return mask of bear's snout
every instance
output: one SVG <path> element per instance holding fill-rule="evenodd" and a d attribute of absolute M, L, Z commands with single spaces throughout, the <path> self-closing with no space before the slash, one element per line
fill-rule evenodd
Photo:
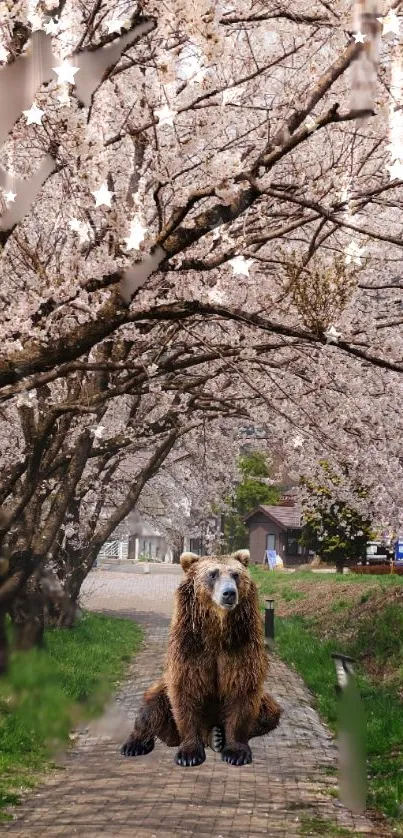
<path fill-rule="evenodd" d="M 225 589 L 222 593 L 222 603 L 226 606 L 232 606 L 235 604 L 237 597 L 237 593 L 236 588 L 232 588 Z"/>
<path fill-rule="evenodd" d="M 225 582 L 220 585 L 215 597 L 214 598 L 218 605 L 223 608 L 228 609 L 232 609 L 237 605 L 238 601 L 238 592 L 236 584 L 231 580 L 225 580 Z"/>

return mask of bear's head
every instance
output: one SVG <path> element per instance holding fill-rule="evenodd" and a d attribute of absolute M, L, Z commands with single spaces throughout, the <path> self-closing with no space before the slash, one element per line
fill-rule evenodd
<path fill-rule="evenodd" d="M 180 558 L 180 563 L 188 578 L 192 580 L 197 598 L 206 604 L 213 602 L 219 609 L 226 611 L 232 611 L 250 590 L 251 578 L 248 570 L 249 550 L 240 550 L 230 556 L 201 556 L 191 553 L 183 553 Z"/>

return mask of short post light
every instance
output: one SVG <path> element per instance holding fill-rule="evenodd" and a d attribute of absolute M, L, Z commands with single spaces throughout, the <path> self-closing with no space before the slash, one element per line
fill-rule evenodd
<path fill-rule="evenodd" d="M 365 723 L 364 712 L 354 673 L 354 659 L 341 653 L 333 653 L 332 657 L 336 668 L 337 684 L 336 689 L 339 696 L 339 788 L 341 803 L 355 813 L 363 813 L 366 807 L 367 787 L 365 741 Z"/>
<path fill-rule="evenodd" d="M 265 638 L 266 642 L 270 645 L 274 643 L 274 600 L 270 598 L 265 598 Z"/>

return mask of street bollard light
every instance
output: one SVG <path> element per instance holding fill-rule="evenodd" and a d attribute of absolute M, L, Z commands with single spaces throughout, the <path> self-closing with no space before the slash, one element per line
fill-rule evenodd
<path fill-rule="evenodd" d="M 365 744 L 365 724 L 363 708 L 354 673 L 354 659 L 340 653 L 333 653 L 332 657 L 336 668 L 337 684 L 336 688 L 339 696 L 339 781 L 340 799 L 344 806 L 357 813 L 365 812 L 367 791 Z"/>
<path fill-rule="evenodd" d="M 270 646 L 274 641 L 274 600 L 266 597 L 265 602 L 265 639 Z"/>

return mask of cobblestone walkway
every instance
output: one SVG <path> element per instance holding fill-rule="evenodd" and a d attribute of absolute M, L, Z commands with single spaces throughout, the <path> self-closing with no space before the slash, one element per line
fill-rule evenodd
<path fill-rule="evenodd" d="M 146 629 L 146 642 L 130 668 L 129 677 L 101 719 L 80 732 L 62 767 L 49 774 L 35 794 L 30 794 L 22 805 L 14 810 L 15 821 L 2 825 L 2 833 L 25 838 L 80 835 L 84 838 L 178 838 L 185 835 L 201 838 L 257 838 L 263 836 L 290 838 L 308 834 L 336 836 L 344 834 L 381 836 L 381 829 L 362 817 L 354 817 L 339 805 L 335 796 L 336 782 L 331 770 L 336 764 L 336 751 L 329 734 L 310 705 L 310 695 L 298 676 L 276 658 L 272 661 L 269 688 L 284 709 L 281 725 L 274 734 L 251 741 L 254 761 L 251 766 L 236 768 L 221 762 L 219 755 L 207 750 L 207 760 L 201 767 L 183 770 L 173 764 L 174 751 L 159 743 L 150 755 L 134 759 L 122 758 L 119 753 L 119 746 L 129 731 L 141 694 L 162 668 L 173 593 L 180 577 L 170 569 L 169 573 L 134 574 L 99 571 L 92 574 L 86 585 L 84 599 L 85 607 L 133 617 Z"/>

